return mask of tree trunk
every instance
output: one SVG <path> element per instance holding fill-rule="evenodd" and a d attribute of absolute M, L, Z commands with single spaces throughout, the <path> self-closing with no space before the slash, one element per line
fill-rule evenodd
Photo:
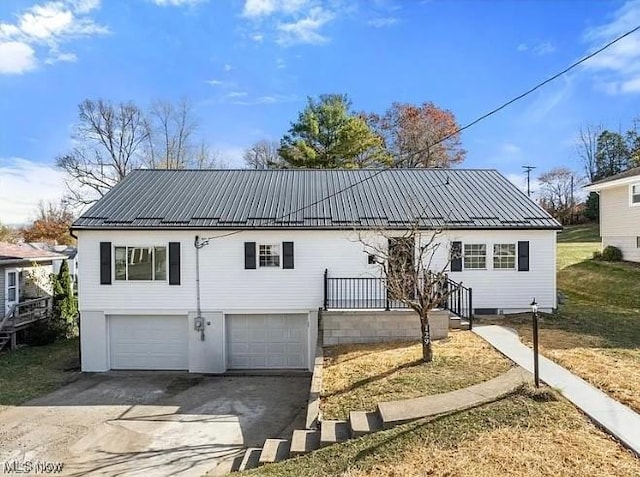
<path fill-rule="evenodd" d="M 431 338 L 430 333 L 430 328 L 428 320 L 428 316 L 423 316 L 425 317 L 421 317 L 421 328 L 422 340 L 423 362 L 431 362 L 433 359 L 433 354 Z"/>

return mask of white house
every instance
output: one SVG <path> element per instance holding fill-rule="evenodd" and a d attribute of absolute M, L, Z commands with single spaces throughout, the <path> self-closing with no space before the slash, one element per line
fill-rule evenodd
<path fill-rule="evenodd" d="M 218 374 L 230 369 L 263 368 L 288 368 L 311 369 L 318 328 L 318 310 L 327 303 L 324 276 L 350 278 L 379 277 L 378 265 L 372 262 L 358 234 L 378 237 L 381 229 L 401 232 L 416 224 L 428 235 L 432 229 L 443 229 L 442 247 L 436 262 L 446 265 L 450 248 L 463 252 L 449 263 L 449 277 L 473 289 L 473 311 L 480 313 L 525 311 L 534 296 L 544 311 L 556 308 L 555 242 L 559 224 L 498 172 L 489 170 L 396 169 L 390 170 L 140 170 L 133 172 L 75 222 L 72 229 L 78 239 L 82 361 L 83 371 L 105 371 L 111 369 L 177 369 Z M 360 294 L 350 304 L 372 298 L 367 287 L 350 292 Z"/>
<path fill-rule="evenodd" d="M 585 187 L 586 191 L 599 193 L 600 221 L 600 232 L 603 248 L 610 245 L 617 247 L 622 251 L 624 260 L 640 262 L 640 166 L 624 172 L 593 183 Z"/>

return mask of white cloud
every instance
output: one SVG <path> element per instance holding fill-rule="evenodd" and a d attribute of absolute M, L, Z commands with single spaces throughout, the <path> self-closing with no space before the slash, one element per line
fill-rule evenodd
<path fill-rule="evenodd" d="M 223 67 L 223 70 L 226 72 L 228 72 L 234 69 L 234 67 L 233 66 L 229 64 L 225 64 Z"/>
<path fill-rule="evenodd" d="M 320 31 L 324 26 L 335 18 L 339 0 L 324 2 L 320 0 L 245 0 L 242 15 L 252 22 L 254 30 L 258 24 L 261 30 L 265 28 L 275 30 L 276 42 L 282 46 L 289 46 L 302 43 L 311 44 L 322 44 L 328 42 L 328 37 Z M 253 41 L 262 42 L 265 37 L 265 33 L 261 31 L 249 36 Z M 346 11 L 343 4 L 341 12 Z"/>
<path fill-rule="evenodd" d="M 280 45 L 288 46 L 296 44 L 321 44 L 327 42 L 328 38 L 319 32 L 320 29 L 334 18 L 334 14 L 320 7 L 314 7 L 309 12 L 308 16 L 299 19 L 295 21 L 280 23 L 277 27 L 280 33 L 279 37 L 277 41 Z"/>
<path fill-rule="evenodd" d="M 551 42 L 547 41 L 543 41 L 533 45 L 530 45 L 526 43 L 520 43 L 516 48 L 518 52 L 525 52 L 529 51 L 535 55 L 542 56 L 554 53 L 557 49 Z"/>
<path fill-rule="evenodd" d="M 209 79 L 211 80 L 207 80 L 206 83 L 212 86 L 221 86 L 225 84 L 225 82 L 220 80 L 214 79 Z"/>
<path fill-rule="evenodd" d="M 597 87 L 601 90 L 611 94 L 640 93 L 640 34 L 636 32 L 618 42 L 606 50 L 584 63 L 584 69 L 595 74 L 594 78 Z M 640 0 L 633 0 L 626 3 L 612 14 L 609 22 L 587 30 L 584 35 L 584 39 L 589 45 L 589 52 L 594 50 L 640 24 Z"/>
<path fill-rule="evenodd" d="M 109 30 L 104 26 L 97 24 L 87 15 L 92 11 L 100 7 L 100 0 L 58 0 L 40 3 L 29 8 L 17 15 L 14 23 L 0 22 L 0 45 L 6 53 L 10 51 L 15 64 L 16 55 L 20 55 L 22 68 L 0 66 L 0 73 L 23 73 L 36 67 L 42 56 L 46 64 L 51 64 L 61 61 L 74 61 L 78 58 L 72 53 L 60 53 L 60 46 L 75 39 L 107 34 Z"/>
<path fill-rule="evenodd" d="M 310 0 L 245 0 L 242 15 L 249 18 L 262 18 L 277 13 L 292 14 L 301 10 L 309 5 Z"/>
<path fill-rule="evenodd" d="M 501 150 L 503 153 L 508 154 L 518 154 L 521 152 L 521 148 L 518 146 L 514 144 L 510 143 L 506 143 L 502 145 Z"/>
<path fill-rule="evenodd" d="M 50 64 L 54 64 L 60 62 L 68 62 L 73 63 L 77 61 L 77 55 L 74 53 L 70 53 L 61 52 L 51 55 L 44 63 Z"/>
<path fill-rule="evenodd" d="M 65 192 L 64 179 L 63 173 L 48 165 L 18 158 L 0 159 L 0 219 L 1 223 L 20 224 L 30 221 L 33 217 L 39 201 L 55 201 L 61 198 Z"/>
<path fill-rule="evenodd" d="M 36 66 L 35 52 L 32 47 L 25 43 L 13 41 L 7 42 L 0 42 L 0 74 L 21 74 L 33 70 Z"/>
<path fill-rule="evenodd" d="M 542 56 L 543 55 L 547 55 L 555 52 L 556 51 L 556 47 L 550 42 L 546 41 L 538 44 L 533 49 L 534 54 Z"/>
<path fill-rule="evenodd" d="M 520 174 L 510 173 L 505 175 L 505 177 L 519 189 L 526 193 L 527 191 L 527 183 L 526 174 L 522 173 Z M 531 183 L 533 184 L 535 181 L 532 177 Z"/>
<path fill-rule="evenodd" d="M 233 91 L 235 92 L 231 92 L 226 95 L 227 98 L 239 98 L 248 96 L 248 93 L 243 91 Z"/>
<path fill-rule="evenodd" d="M 276 10 L 276 0 L 246 0 L 244 6 L 242 16 L 253 18 L 270 15 Z"/>
<path fill-rule="evenodd" d="M 395 24 L 399 23 L 399 19 L 395 17 L 382 17 L 380 18 L 373 19 L 367 22 L 368 25 L 377 28 L 381 28 L 395 25 Z"/>

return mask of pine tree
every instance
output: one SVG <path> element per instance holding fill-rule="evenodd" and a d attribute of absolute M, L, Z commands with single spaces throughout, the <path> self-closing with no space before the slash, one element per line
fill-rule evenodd
<path fill-rule="evenodd" d="M 77 306 L 77 302 L 74 291 L 68 264 L 66 260 L 63 260 L 58 276 L 53 276 L 53 318 L 56 323 L 61 338 L 69 338 L 77 334 L 77 324 L 76 322 L 78 313 Z"/>

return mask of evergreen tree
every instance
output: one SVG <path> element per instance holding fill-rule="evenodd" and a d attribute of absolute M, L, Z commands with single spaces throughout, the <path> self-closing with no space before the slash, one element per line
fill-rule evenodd
<path fill-rule="evenodd" d="M 69 338 L 77 334 L 77 319 L 78 313 L 77 304 L 77 300 L 74 293 L 73 284 L 70 273 L 68 263 L 64 260 L 57 276 L 52 276 L 53 288 L 53 320 L 61 338 Z"/>

